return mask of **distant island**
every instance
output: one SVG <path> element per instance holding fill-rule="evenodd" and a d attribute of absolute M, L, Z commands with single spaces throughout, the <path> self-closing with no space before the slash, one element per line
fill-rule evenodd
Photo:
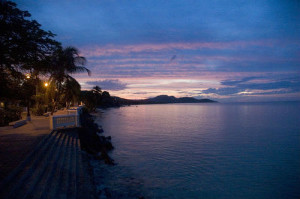
<path fill-rule="evenodd" d="M 185 97 L 177 98 L 173 96 L 164 95 L 160 95 L 152 98 L 137 100 L 131 100 L 118 97 L 113 97 L 115 102 L 116 102 L 120 105 L 126 105 L 145 104 L 160 104 L 179 103 L 213 103 L 218 102 L 213 100 L 207 99 L 198 99 L 191 97 Z"/>

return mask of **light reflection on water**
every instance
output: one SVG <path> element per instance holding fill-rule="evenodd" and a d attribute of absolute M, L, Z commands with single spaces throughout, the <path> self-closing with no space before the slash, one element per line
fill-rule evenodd
<path fill-rule="evenodd" d="M 291 103 L 285 104 L 277 103 L 271 104 L 241 104 L 237 105 L 221 104 L 186 104 L 146 105 L 134 106 L 108 110 L 98 116 L 97 122 L 103 126 L 106 135 L 111 135 L 115 150 L 110 154 L 118 164 L 112 167 L 93 162 L 96 172 L 96 181 L 100 184 L 109 188 L 113 198 L 136 198 L 142 194 L 146 198 L 300 198 L 300 167 L 300 108 L 299 103 Z"/>

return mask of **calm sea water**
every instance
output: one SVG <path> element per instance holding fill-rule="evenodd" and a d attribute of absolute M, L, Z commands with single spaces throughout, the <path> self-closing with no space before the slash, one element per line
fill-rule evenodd
<path fill-rule="evenodd" d="M 265 198 L 300 198 L 300 103 L 263 103 L 261 104 L 178 104 L 156 105 L 143 105 L 110 109 L 98 114 L 97 121 L 104 128 L 106 136 L 111 135 L 115 148 L 110 154 L 117 164 L 116 166 L 107 166 L 97 161 L 92 161 L 98 188 L 103 195 L 104 191 L 113 198 L 136 198 L 140 196 L 147 198 Z"/>

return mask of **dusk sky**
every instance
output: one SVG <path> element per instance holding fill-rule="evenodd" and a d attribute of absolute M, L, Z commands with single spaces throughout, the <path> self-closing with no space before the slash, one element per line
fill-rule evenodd
<path fill-rule="evenodd" d="M 86 74 L 73 75 L 80 83 L 83 89 L 89 89 L 96 85 L 114 95 L 126 98 L 137 99 L 152 97 L 163 94 L 180 97 L 184 96 L 215 99 L 221 102 L 240 101 L 259 101 L 300 100 L 300 4 L 299 0 L 222 1 L 206 0 L 208 1 L 176 0 L 169 1 L 159 0 L 122 1 L 110 0 L 20 0 L 15 1 L 20 9 L 29 11 L 45 30 L 49 30 L 56 34 L 56 39 L 65 46 L 75 46 L 88 61 L 87 66 L 92 72 L 91 78 Z"/>

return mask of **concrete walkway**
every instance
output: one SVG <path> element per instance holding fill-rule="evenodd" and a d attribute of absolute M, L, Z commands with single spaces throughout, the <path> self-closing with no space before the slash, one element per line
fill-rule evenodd
<path fill-rule="evenodd" d="M 23 126 L 16 128 L 11 127 L 13 126 L 1 127 L 0 128 L 0 181 L 6 177 L 14 168 L 16 168 L 41 140 L 45 136 L 51 132 L 49 128 L 49 118 L 43 116 L 39 117 L 32 117 L 32 121 L 28 122 Z"/>
<path fill-rule="evenodd" d="M 35 147 L 21 164 L 8 175 L 0 184 L 0 198 L 7 199 L 37 199 L 41 198 L 56 199 L 79 198 L 77 199 L 88 198 L 96 198 L 95 190 L 89 169 L 87 156 L 81 152 L 77 129 L 72 129 L 53 131 L 42 139 Z"/>
<path fill-rule="evenodd" d="M 87 156 L 83 154 L 80 148 L 80 142 L 78 138 L 78 133 L 76 128 L 62 130 L 50 131 L 49 126 L 49 117 L 32 117 L 32 120 L 25 125 L 18 128 L 4 127 L 0 127 L 0 198 L 63 198 L 95 198 L 95 189 L 92 180 L 92 176 L 90 172 Z M 54 115 L 66 114 L 66 111 L 60 111 Z"/>
<path fill-rule="evenodd" d="M 15 168 L 19 165 L 34 147 L 36 144 L 40 142 L 43 137 L 51 132 L 49 126 L 50 126 L 49 121 L 49 117 L 39 116 L 31 116 L 31 121 L 23 126 L 16 128 L 11 127 L 13 126 L 0 127 L 0 182 Z M 54 115 L 60 115 L 67 114 L 67 110 L 61 110 L 54 113 Z M 22 113 L 23 119 L 26 117 L 26 113 Z"/>

